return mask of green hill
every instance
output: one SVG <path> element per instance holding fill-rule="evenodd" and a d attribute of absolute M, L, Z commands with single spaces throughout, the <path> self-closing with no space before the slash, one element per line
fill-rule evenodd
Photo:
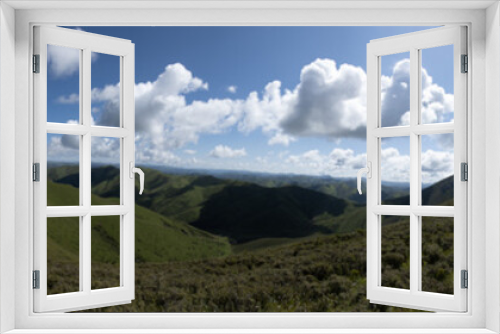
<path fill-rule="evenodd" d="M 274 238 L 301 237 L 317 233 L 335 233 L 333 218 L 342 214 L 350 205 L 347 201 L 316 191 L 294 186 L 269 188 L 245 182 L 219 179 L 209 175 L 167 175 L 155 170 L 145 169 L 146 178 L 144 195 L 136 196 L 136 203 L 164 216 L 174 222 L 191 224 L 205 231 L 228 237 L 237 243 L 263 238 Z M 115 202 L 119 192 L 119 172 L 114 166 L 92 168 L 92 192 Z M 79 177 L 65 174 L 75 171 L 67 167 L 58 167 L 48 174 L 57 182 L 69 182 Z M 321 225 L 315 222 L 318 216 L 322 217 Z"/>
<path fill-rule="evenodd" d="M 452 175 L 422 190 L 422 205 L 448 205 L 453 206 L 454 188 L 454 176 Z M 391 205 L 409 205 L 409 196 L 401 196 L 403 197 L 392 198 L 385 201 L 384 200 L 384 204 Z"/>
<path fill-rule="evenodd" d="M 366 209 L 364 205 L 359 205 L 325 194 L 326 190 L 311 190 L 312 187 L 320 187 L 316 183 L 318 178 L 283 176 L 277 178 L 276 185 L 289 183 L 302 184 L 309 183 L 309 189 L 296 186 L 284 186 L 270 187 L 270 176 L 248 176 L 249 180 L 262 182 L 267 179 L 267 185 L 263 186 L 238 180 L 222 179 L 207 175 L 191 175 L 165 174 L 157 170 L 144 169 L 147 175 L 144 194 L 135 198 L 137 204 L 165 217 L 171 222 L 191 224 L 208 232 L 229 237 L 235 244 L 264 238 L 268 241 L 259 245 L 271 244 L 273 239 L 279 244 L 281 239 L 300 238 L 318 234 L 345 233 L 365 228 L 366 220 Z M 115 204 L 119 191 L 119 170 L 112 166 L 92 168 L 92 192 L 100 196 L 100 200 Z M 422 198 L 425 205 L 446 203 L 452 205 L 453 191 L 453 178 L 449 177 L 423 190 Z M 77 185 L 78 180 L 77 169 L 73 166 L 60 166 L 49 170 L 49 177 L 57 182 Z M 383 201 L 387 204 L 400 205 L 408 204 L 409 200 L 408 195 Z M 325 178 L 324 188 L 333 187 Z M 69 196 L 64 195 L 59 200 L 70 200 Z M 341 187 L 337 185 L 337 189 L 346 188 L 348 181 Z"/>
<path fill-rule="evenodd" d="M 198 219 L 192 225 L 215 234 L 227 236 L 239 243 L 262 238 L 293 238 L 307 236 L 317 232 L 330 233 L 334 232 L 326 224 L 320 225 L 314 224 L 314 218 L 319 215 L 325 215 L 329 221 L 342 214 L 348 205 L 346 201 L 314 191 L 294 186 L 278 188 L 265 188 L 257 185 L 245 184 L 237 186 L 228 186 L 218 193 L 209 198 L 205 203 Z"/>
<path fill-rule="evenodd" d="M 135 258 L 136 262 L 160 263 L 203 259 L 227 255 L 231 253 L 231 248 L 226 238 L 213 235 L 186 224 L 175 222 L 146 208 L 136 205 L 135 212 Z M 64 218 L 48 218 L 48 262 L 58 266 L 74 267 L 78 268 L 79 251 L 78 244 L 79 237 L 78 218 L 66 217 Z M 117 217 L 93 217 L 91 237 L 93 250 L 92 257 L 94 263 L 118 265 L 119 243 L 119 224 L 117 224 Z M 48 205 L 66 205 L 70 203 L 78 202 L 78 189 L 66 184 L 60 184 L 48 181 Z M 51 293 L 69 291 L 62 286 L 57 286 L 57 282 L 62 281 L 55 276 L 51 276 L 49 271 L 49 281 Z M 92 203 L 99 205 L 112 204 L 117 199 L 109 198 L 102 198 L 93 194 Z"/>

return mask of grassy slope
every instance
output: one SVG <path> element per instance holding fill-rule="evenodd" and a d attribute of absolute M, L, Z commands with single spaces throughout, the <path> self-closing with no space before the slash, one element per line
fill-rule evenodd
<path fill-rule="evenodd" d="M 136 204 L 136 261 L 160 262 L 183 261 L 225 255 L 231 252 L 227 239 L 212 235 L 188 225 L 174 222 L 163 216 Z M 53 260 L 78 260 L 78 229 L 74 218 L 49 218 L 49 247 L 56 249 L 53 253 L 58 257 Z M 117 217 L 93 217 L 92 243 L 98 250 L 96 256 L 106 262 L 114 261 L 106 254 L 116 252 L 118 246 Z M 48 181 L 48 205 L 63 204 L 78 202 L 78 189 L 68 185 L 55 183 Z M 91 202 L 102 205 L 109 204 L 114 199 L 101 198 L 93 194 Z"/>

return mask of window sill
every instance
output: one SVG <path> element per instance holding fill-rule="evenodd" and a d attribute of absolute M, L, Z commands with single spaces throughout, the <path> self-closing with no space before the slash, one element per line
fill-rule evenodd
<path fill-rule="evenodd" d="M 52 330 L 48 329 L 20 329 L 8 331 L 4 334 L 73 334 L 137 334 L 216 334 L 231 334 L 235 333 L 248 334 L 276 334 L 280 333 L 299 334 L 368 334 L 374 333 L 393 334 L 479 334 L 496 333 L 486 329 L 476 328 L 472 329 L 382 329 L 378 328 L 376 329 L 208 329 L 204 330 L 200 329 L 151 329 L 147 330 L 135 329 L 130 329 L 126 330 L 122 329 L 112 329 L 104 330 L 96 329 L 92 330 L 88 329 L 56 329 Z"/>

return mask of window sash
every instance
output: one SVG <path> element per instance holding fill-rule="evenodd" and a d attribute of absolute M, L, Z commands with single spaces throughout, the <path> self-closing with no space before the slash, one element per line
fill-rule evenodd
<path fill-rule="evenodd" d="M 134 297 L 134 181 L 129 175 L 130 162 L 134 161 L 135 142 L 134 85 L 134 45 L 129 41 L 67 29 L 41 26 L 35 27 L 34 46 L 34 54 L 40 54 L 40 73 L 34 74 L 34 161 L 40 163 L 40 181 L 34 184 L 34 270 L 40 270 L 40 288 L 33 290 L 35 312 L 71 311 L 124 303 L 129 303 Z M 80 50 L 80 125 L 47 122 L 47 45 L 55 45 L 74 48 Z M 80 217 L 80 250 L 79 271 L 80 291 L 76 292 L 51 295 L 47 294 L 47 217 Z M 47 207 L 47 135 L 51 133 L 77 135 L 81 136 L 79 153 L 80 187 L 80 206 Z M 91 52 L 97 52 L 120 56 L 121 124 L 118 128 L 92 126 L 91 121 Z M 91 290 L 91 216 L 107 216 L 120 215 L 120 287 Z M 120 158 L 121 204 L 114 206 L 91 206 L 91 139 L 95 136 L 117 137 L 121 141 Z"/>
<path fill-rule="evenodd" d="M 467 182 L 460 181 L 460 162 L 467 162 L 467 128 L 466 117 L 467 97 L 466 75 L 460 73 L 460 55 L 467 53 L 465 40 L 467 28 L 456 26 L 433 29 L 371 41 L 367 48 L 367 80 L 368 84 L 367 105 L 367 161 L 372 162 L 372 178 L 367 180 L 367 295 L 372 303 L 436 311 L 452 311 L 463 312 L 467 311 L 467 289 L 461 289 L 461 269 L 467 270 Z M 420 50 L 454 44 L 454 123 L 420 124 L 420 77 Z M 420 291 L 422 275 L 421 228 L 421 216 L 454 217 L 454 295 L 449 295 Z M 420 136 L 424 134 L 454 133 L 454 207 L 423 206 L 419 204 L 421 193 L 421 181 Z M 410 52 L 410 125 L 390 128 L 381 128 L 381 85 L 380 80 L 381 56 L 400 53 Z M 401 215 L 410 217 L 410 290 L 405 290 L 381 286 L 381 215 Z M 410 205 L 404 206 L 381 205 L 381 178 L 380 174 L 381 152 L 381 137 L 407 136 L 410 140 Z"/>

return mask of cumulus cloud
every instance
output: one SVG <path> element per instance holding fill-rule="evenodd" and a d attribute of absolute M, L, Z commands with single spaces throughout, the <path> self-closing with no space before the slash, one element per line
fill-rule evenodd
<path fill-rule="evenodd" d="M 310 150 L 298 155 L 288 155 L 285 159 L 285 163 L 293 165 L 295 169 L 305 173 L 322 175 L 354 177 L 359 169 L 366 166 L 366 153 L 361 153 L 357 154 L 351 149 L 335 148 L 328 154 L 323 154 L 317 150 Z M 428 150 L 422 153 L 422 181 L 425 183 L 433 183 L 438 181 L 453 174 L 453 152 L 447 151 Z M 400 182 L 409 182 L 410 160 L 409 155 L 403 154 L 395 147 L 388 147 L 381 150 L 381 175 L 383 181 Z"/>
<path fill-rule="evenodd" d="M 228 146 L 222 145 L 218 145 L 208 154 L 212 157 L 217 158 L 231 158 L 242 157 L 247 155 L 246 151 L 244 148 L 238 149 L 233 149 Z"/>
<path fill-rule="evenodd" d="M 56 161 L 70 161 L 74 162 L 79 160 L 79 153 L 80 141 L 79 136 L 73 135 L 52 135 L 48 143 L 47 151 L 49 160 Z M 118 138 L 98 137 L 92 137 L 91 144 L 91 154 L 93 162 L 108 163 L 118 163 L 120 156 L 120 141 Z"/>
<path fill-rule="evenodd" d="M 94 161 L 119 163 L 120 155 L 120 139 L 116 138 L 102 137 L 91 137 L 91 155 Z"/>
<path fill-rule="evenodd" d="M 188 154 L 189 155 L 194 155 L 196 154 L 196 150 L 193 150 L 187 149 L 183 151 L 185 152 L 184 153 Z"/>
<path fill-rule="evenodd" d="M 338 65 L 335 61 L 328 59 L 318 59 L 302 68 L 299 84 L 292 90 L 282 88 L 279 80 L 270 82 L 260 91 L 251 92 L 245 99 L 215 99 L 187 101 L 186 94 L 208 89 L 208 84 L 179 63 L 168 65 L 154 81 L 136 83 L 135 87 L 137 160 L 141 162 L 162 163 L 180 163 L 173 151 L 198 142 L 200 136 L 206 134 L 221 134 L 235 129 L 245 135 L 259 130 L 267 139 L 268 145 L 289 145 L 301 137 L 317 137 L 337 140 L 344 138 L 364 138 L 366 131 L 366 75 L 362 68 L 347 64 Z M 398 125 L 408 122 L 407 106 L 409 99 L 408 85 L 409 81 L 408 60 L 402 60 L 395 65 L 391 76 L 382 76 L 382 112 L 389 125 Z M 454 97 L 434 82 L 424 69 L 423 74 L 423 116 L 425 120 L 440 120 L 452 111 Z M 93 109 L 93 118 L 98 125 L 117 125 L 119 120 L 119 85 L 108 85 L 92 89 L 92 100 L 97 104 Z M 339 157 L 328 160 L 329 166 L 340 165 L 342 161 L 351 161 L 354 157 Z M 69 95 L 59 99 L 60 103 L 77 103 L 77 96 Z"/>
<path fill-rule="evenodd" d="M 54 135 L 50 137 L 47 149 L 47 156 L 49 161 L 70 162 L 74 162 L 79 160 L 79 140 L 78 136 L 63 135 L 61 136 Z"/>
<path fill-rule="evenodd" d="M 295 102 L 287 115 L 281 120 L 280 124 L 287 133 L 297 136 L 318 136 L 338 138 L 345 137 L 363 137 L 365 132 L 366 116 L 366 75 L 363 69 L 349 64 L 344 64 L 337 68 L 336 62 L 330 59 L 318 59 L 302 69 L 300 83 L 294 92 Z"/>
<path fill-rule="evenodd" d="M 61 104 L 72 104 L 79 103 L 79 94 L 76 94 L 74 93 L 67 96 L 61 96 L 57 98 L 57 102 Z"/>
<path fill-rule="evenodd" d="M 49 71 L 57 78 L 67 77 L 77 73 L 79 71 L 80 63 L 80 50 L 72 48 L 53 45 L 48 45 L 47 52 L 47 59 Z M 91 61 L 94 61 L 98 58 L 97 53 L 92 53 Z"/>
<path fill-rule="evenodd" d="M 381 150 L 381 177 L 382 181 L 399 182 L 409 182 L 410 178 L 409 174 L 410 168 L 410 159 L 409 155 L 402 155 L 397 148 L 389 147 Z"/>
<path fill-rule="evenodd" d="M 422 153 L 421 159 L 422 165 L 422 183 L 433 183 L 454 174 L 453 166 L 454 160 L 454 156 L 453 152 L 447 151 L 438 151 L 430 149 Z"/>
<path fill-rule="evenodd" d="M 382 106 L 382 126 L 387 126 L 408 125 L 410 121 L 410 95 L 409 91 L 410 77 L 410 59 L 403 59 L 395 64 L 391 77 L 383 76 L 381 82 Z M 433 78 L 428 73 L 424 67 L 422 70 L 422 105 L 421 109 L 422 117 L 422 124 L 433 123 L 448 121 L 448 116 L 453 113 L 454 103 L 453 94 L 446 93 L 445 89 L 433 82 Z"/>
<path fill-rule="evenodd" d="M 237 92 L 237 86 L 233 85 L 229 86 L 228 86 L 227 90 L 228 92 L 233 94 Z"/>
<path fill-rule="evenodd" d="M 357 154 L 351 149 L 336 148 L 327 154 L 322 154 L 317 150 L 310 150 L 298 155 L 289 155 L 285 160 L 286 163 L 291 164 L 306 172 L 320 175 L 341 176 L 354 176 L 358 169 L 364 167 L 366 164 L 366 154 L 364 153 Z"/>

